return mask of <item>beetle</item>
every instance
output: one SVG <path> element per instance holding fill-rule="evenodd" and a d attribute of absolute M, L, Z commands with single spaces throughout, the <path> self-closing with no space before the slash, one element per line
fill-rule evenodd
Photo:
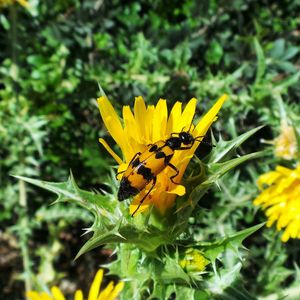
<path fill-rule="evenodd" d="M 182 131 L 178 133 L 172 133 L 168 139 L 158 141 L 153 144 L 149 144 L 144 152 L 139 152 L 134 155 L 129 164 L 127 170 L 117 173 L 116 176 L 123 173 L 118 192 L 118 200 L 122 201 L 139 193 L 152 181 L 152 186 L 146 194 L 141 200 L 137 208 L 132 214 L 133 217 L 144 201 L 151 192 L 156 183 L 157 175 L 163 171 L 167 167 L 172 168 L 176 173 L 169 178 L 175 184 L 180 184 L 173 180 L 179 175 L 179 170 L 170 162 L 176 150 L 184 150 L 191 149 L 195 142 L 200 142 L 199 138 L 203 138 L 203 136 L 194 137 L 189 131 Z"/>

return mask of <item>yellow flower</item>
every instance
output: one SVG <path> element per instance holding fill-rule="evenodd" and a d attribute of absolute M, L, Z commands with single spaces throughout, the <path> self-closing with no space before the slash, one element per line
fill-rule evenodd
<path fill-rule="evenodd" d="M 189 272 L 203 272 L 205 269 L 206 265 L 210 264 L 209 263 L 209 261 L 205 258 L 201 252 L 201 251 L 194 249 L 189 249 L 187 250 L 186 250 L 184 258 L 180 261 L 180 264 L 182 268 Z"/>
<path fill-rule="evenodd" d="M 113 157 L 119 165 L 118 172 L 126 170 L 133 156 L 138 152 L 142 152 L 146 150 L 148 145 L 169 138 L 171 133 L 189 129 L 194 117 L 197 102 L 195 98 L 190 100 L 182 111 L 182 102 L 176 102 L 168 116 L 167 101 L 161 98 L 156 105 L 150 105 L 146 106 L 144 99 L 140 96 L 135 98 L 133 113 L 129 106 L 123 106 L 123 121 L 122 123 L 114 108 L 107 98 L 103 96 L 98 99 L 99 110 L 106 127 L 112 137 L 121 149 L 123 156 L 122 160 L 103 139 L 99 139 L 100 142 Z M 185 187 L 181 185 L 176 185 L 170 181 L 170 177 L 175 172 L 167 167 L 161 173 L 157 175 L 157 181 L 155 187 L 139 209 L 139 213 L 145 210 L 152 204 L 163 214 L 174 202 L 177 195 L 181 196 L 185 194 Z M 215 119 L 218 112 L 227 98 L 227 95 L 223 95 L 200 121 L 190 129 L 194 137 L 199 136 L 204 136 Z M 176 178 L 177 182 L 180 182 L 187 166 L 195 151 L 199 144 L 197 141 L 191 149 L 182 151 L 176 151 L 171 161 L 179 170 L 179 174 Z M 150 190 L 151 183 L 135 197 L 130 207 L 131 214 L 136 210 L 143 196 Z"/>
<path fill-rule="evenodd" d="M 15 3 L 19 3 L 21 5 L 26 8 L 29 8 L 29 4 L 27 0 L 0 0 L 0 7 L 4 7 L 15 4 Z"/>
<path fill-rule="evenodd" d="M 291 169 L 281 166 L 277 166 L 275 171 L 269 172 L 260 176 L 258 180 L 258 185 L 262 192 L 254 201 L 254 205 L 261 205 L 264 210 L 266 215 L 268 218 L 267 226 L 270 227 L 276 220 L 277 224 L 276 227 L 278 231 L 285 229 L 281 239 L 284 243 L 290 239 L 288 238 L 300 238 L 300 165 L 298 165 L 296 169 Z"/>
<path fill-rule="evenodd" d="M 296 158 L 298 150 L 297 149 L 297 145 L 296 136 L 293 127 L 288 125 L 286 121 L 281 122 L 281 132 L 279 136 L 275 139 L 274 139 L 273 143 L 275 146 L 275 156 L 283 158 L 289 160 Z"/>
<path fill-rule="evenodd" d="M 103 276 L 103 269 L 100 269 L 96 274 L 90 288 L 89 294 L 87 300 L 112 300 L 116 299 L 122 290 L 124 286 L 124 282 L 119 282 L 115 287 L 113 282 L 111 282 L 100 292 L 100 287 L 102 282 Z M 64 300 L 66 299 L 58 287 L 55 286 L 51 288 L 51 293 L 50 295 L 44 292 L 40 293 L 35 291 L 31 291 L 27 292 L 27 298 L 30 300 Z M 74 300 L 83 300 L 83 294 L 81 290 L 77 290 L 74 296 Z"/>

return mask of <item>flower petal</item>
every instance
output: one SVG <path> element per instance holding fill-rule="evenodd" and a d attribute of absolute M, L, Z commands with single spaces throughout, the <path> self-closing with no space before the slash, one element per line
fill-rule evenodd
<path fill-rule="evenodd" d="M 89 291 L 88 300 L 97 300 L 99 294 L 100 288 L 102 282 L 103 276 L 103 269 L 99 269 L 95 276 Z"/>
<path fill-rule="evenodd" d="M 57 286 L 53 286 L 51 289 L 51 294 L 52 292 L 53 298 L 55 300 L 66 300 L 64 296 L 60 290 Z"/>
<path fill-rule="evenodd" d="M 281 239 L 284 243 L 291 238 L 298 238 L 300 230 L 300 164 L 294 169 L 290 169 L 281 166 L 277 166 L 276 169 L 260 176 L 258 180 L 259 185 L 267 184 L 268 186 L 264 188 L 254 201 L 254 205 L 261 205 L 268 219 L 267 226 L 269 227 L 276 222 L 276 229 L 279 231 L 285 229 Z"/>
<path fill-rule="evenodd" d="M 115 287 L 111 293 L 107 298 L 107 300 L 113 300 L 117 298 L 120 293 L 123 289 L 125 284 L 124 283 L 123 281 L 120 281 Z"/>
<path fill-rule="evenodd" d="M 126 161 L 129 161 L 130 159 L 136 152 L 140 143 L 140 138 L 136 130 L 138 127 L 138 125 L 134 116 L 129 106 L 123 106 L 123 112 L 124 128 L 124 132 L 126 139 L 126 148 L 122 150 L 124 150 L 123 154 L 125 158 Z"/>
<path fill-rule="evenodd" d="M 135 98 L 134 110 L 134 114 L 136 122 L 138 125 L 134 130 L 133 132 L 139 140 L 140 145 L 141 144 L 145 144 L 146 138 L 146 127 L 149 126 L 145 121 L 146 121 L 145 117 L 147 113 L 146 105 L 145 104 L 144 99 L 140 96 Z M 136 134 L 137 132 L 138 130 L 138 134 Z"/>
<path fill-rule="evenodd" d="M 83 300 L 83 294 L 81 290 L 76 290 L 74 298 L 74 300 Z"/>
<path fill-rule="evenodd" d="M 99 141 L 109 153 L 116 161 L 120 166 L 123 162 L 121 158 L 117 155 L 107 143 L 104 139 L 100 138 L 99 137 Z"/>
<path fill-rule="evenodd" d="M 17 0 L 17 2 L 21 5 L 26 8 L 30 8 L 30 6 L 27 0 Z"/>
<path fill-rule="evenodd" d="M 196 105 L 197 101 L 195 98 L 192 98 L 187 104 L 179 120 L 181 125 L 179 126 L 182 127 L 181 130 L 184 129 L 184 131 L 188 131 L 190 126 L 191 126 L 193 118 L 195 114 Z"/>
<path fill-rule="evenodd" d="M 102 290 L 97 299 L 98 300 L 107 300 L 107 299 L 112 291 L 114 287 L 114 283 L 111 281 L 105 288 L 103 291 Z"/>
<path fill-rule="evenodd" d="M 35 291 L 29 291 L 25 293 L 27 294 L 26 295 L 29 300 L 41 300 L 39 293 Z"/>
<path fill-rule="evenodd" d="M 170 136 L 172 132 L 173 133 L 176 132 L 180 132 L 182 128 L 179 126 L 181 126 L 180 122 L 177 121 L 180 120 L 181 116 L 182 104 L 181 102 L 177 101 L 174 105 L 170 113 L 167 124 L 167 135 Z"/>
<path fill-rule="evenodd" d="M 224 103 L 228 97 L 229 96 L 225 94 L 221 96 L 213 106 L 205 115 L 200 121 L 195 128 L 195 134 L 201 136 L 205 135 L 208 130 L 213 122 L 216 120 L 216 116 L 219 111 Z"/>
<path fill-rule="evenodd" d="M 106 97 L 103 96 L 97 99 L 97 100 L 100 113 L 104 123 L 107 129 L 112 137 L 115 141 L 121 148 L 123 151 L 124 145 L 124 132 L 123 127 L 119 118 L 119 117 L 111 104 Z"/>
<path fill-rule="evenodd" d="M 175 185 L 177 186 L 173 189 L 169 191 L 166 192 L 170 194 L 175 194 L 179 196 L 183 196 L 186 192 L 186 190 L 184 186 L 182 185 Z"/>
<path fill-rule="evenodd" d="M 159 99 L 159 100 L 155 108 L 155 110 L 153 116 L 153 122 L 152 126 L 153 126 L 152 138 L 152 142 L 157 142 L 157 141 L 165 139 L 167 137 L 166 133 L 167 119 L 167 107 L 166 100 L 164 99 Z"/>

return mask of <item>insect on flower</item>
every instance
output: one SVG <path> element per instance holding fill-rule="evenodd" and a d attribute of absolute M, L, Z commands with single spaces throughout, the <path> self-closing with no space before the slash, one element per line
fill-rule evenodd
<path fill-rule="evenodd" d="M 97 99 L 100 112 L 104 124 L 113 139 L 120 148 L 122 154 L 121 158 L 102 137 L 99 141 L 118 164 L 118 170 L 117 179 L 124 182 L 126 177 L 130 182 L 139 183 L 140 186 L 127 184 L 128 188 L 137 188 L 133 191 L 124 188 L 126 183 L 122 183 L 122 187 L 119 191 L 121 201 L 135 194 L 129 208 L 130 215 L 141 213 L 154 206 L 161 215 L 165 214 L 173 205 L 177 196 L 183 196 L 185 192 L 185 185 L 173 183 L 180 182 L 191 158 L 199 145 L 201 137 L 205 136 L 209 128 L 217 118 L 217 114 L 228 97 L 225 93 L 214 104 L 209 110 L 196 124 L 192 124 L 197 104 L 197 100 L 193 98 L 187 102 L 183 109 L 183 102 L 177 101 L 168 113 L 167 101 L 161 98 L 155 105 L 146 105 L 145 100 L 140 96 L 135 98 L 133 109 L 126 105 L 122 107 L 122 117 L 121 119 L 110 102 L 104 95 Z M 178 141 L 182 138 L 185 142 L 187 137 L 191 137 L 190 141 L 185 144 L 181 142 L 178 147 L 187 147 L 187 150 L 177 150 L 168 146 L 165 142 Z M 150 169 L 150 178 L 145 179 L 138 172 L 142 166 Z M 155 155 L 164 155 L 174 155 L 168 158 L 163 157 L 155 159 Z M 166 163 L 172 163 L 177 169 L 179 173 L 173 169 Z M 154 176 L 156 181 L 150 193 L 148 193 L 153 184 Z M 134 173 L 134 177 L 130 176 L 130 171 Z M 162 168 L 161 172 L 156 168 Z M 162 151 L 157 149 L 163 147 Z M 126 196 L 124 191 L 128 192 Z"/>
<path fill-rule="evenodd" d="M 144 152 L 138 152 L 134 155 L 125 171 L 119 172 L 116 175 L 123 173 L 118 193 L 118 200 L 122 201 L 139 193 L 152 181 L 152 186 L 140 201 L 138 206 L 132 214 L 133 217 L 147 197 L 153 189 L 156 183 L 156 176 L 167 167 L 171 168 L 175 171 L 175 175 L 169 176 L 173 184 L 180 184 L 173 180 L 179 175 L 179 169 L 170 162 L 176 150 L 187 150 L 192 148 L 195 142 L 201 142 L 203 136 L 194 137 L 190 132 L 192 122 L 188 131 L 182 131 L 178 133 L 172 133 L 168 139 L 158 141 L 153 144 L 149 144 Z"/>

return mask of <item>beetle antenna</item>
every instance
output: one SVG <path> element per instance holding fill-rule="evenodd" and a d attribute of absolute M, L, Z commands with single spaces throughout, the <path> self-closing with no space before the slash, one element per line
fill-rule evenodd
<path fill-rule="evenodd" d="M 212 147 L 216 147 L 215 145 L 206 140 L 205 139 L 206 136 L 197 136 L 196 138 L 195 136 L 195 141 L 200 142 L 203 144 L 205 144 Z"/>

